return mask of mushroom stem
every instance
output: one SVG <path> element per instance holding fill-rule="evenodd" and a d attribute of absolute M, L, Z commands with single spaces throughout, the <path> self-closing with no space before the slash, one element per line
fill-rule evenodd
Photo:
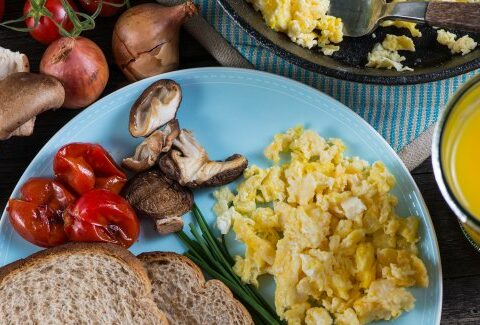
<path fill-rule="evenodd" d="M 154 132 L 137 147 L 135 151 L 134 156 L 123 159 L 122 164 L 125 167 L 135 172 L 139 172 L 147 170 L 156 164 L 157 161 L 162 152 L 167 152 L 171 149 L 174 139 L 178 136 L 180 131 L 179 129 L 178 120 L 175 119 L 167 124 L 163 130 L 158 130 Z"/>

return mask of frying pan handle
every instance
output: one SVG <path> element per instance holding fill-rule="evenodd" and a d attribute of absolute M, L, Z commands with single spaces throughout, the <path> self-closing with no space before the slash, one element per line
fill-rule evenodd
<path fill-rule="evenodd" d="M 477 33 L 480 33 L 480 3 L 465 3 L 443 2 L 429 2 L 426 13 L 426 22 L 430 25 L 437 27 L 455 29 Z"/>

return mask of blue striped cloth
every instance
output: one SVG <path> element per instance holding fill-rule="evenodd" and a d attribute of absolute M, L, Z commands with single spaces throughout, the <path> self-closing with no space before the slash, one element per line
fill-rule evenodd
<path fill-rule="evenodd" d="M 303 69 L 284 60 L 256 42 L 233 21 L 214 0 L 195 0 L 201 11 L 202 16 L 257 69 L 282 75 L 299 81 L 314 87 L 340 101 L 355 111 L 376 129 L 390 144 L 395 150 L 399 151 L 414 140 L 430 126 L 436 122 L 440 111 L 457 88 L 480 70 L 446 80 L 423 84 L 404 86 L 384 86 L 355 83 L 336 79 Z"/>

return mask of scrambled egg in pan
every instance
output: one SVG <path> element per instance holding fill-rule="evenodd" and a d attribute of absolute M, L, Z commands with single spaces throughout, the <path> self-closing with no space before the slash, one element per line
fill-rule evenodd
<path fill-rule="evenodd" d="M 276 31 L 285 33 L 290 37 L 292 41 L 304 47 L 309 48 L 316 46 L 320 47 L 325 55 L 331 55 L 340 48 L 336 44 L 340 43 L 343 39 L 343 25 L 340 19 L 326 14 L 330 4 L 330 0 L 246 0 L 252 3 L 255 9 L 261 12 L 268 26 Z"/>
<path fill-rule="evenodd" d="M 412 39 L 406 36 L 397 36 L 388 34 L 383 42 L 376 44 L 372 51 L 368 55 L 368 60 L 367 67 L 391 69 L 393 68 L 399 71 L 414 71 L 409 67 L 403 66 L 402 62 L 406 60 L 405 56 L 400 55 L 398 51 L 408 51 L 415 52 L 415 46 Z"/>
<path fill-rule="evenodd" d="M 327 15 L 331 0 L 246 0 L 253 5 L 255 9 L 261 12 L 266 23 L 273 30 L 287 34 L 293 42 L 309 49 L 318 46 L 325 55 L 331 55 L 340 49 L 339 44 L 343 39 L 343 24 L 340 18 Z M 405 67 L 400 63 L 406 59 L 396 51 L 404 49 L 390 50 L 378 42 L 369 56 L 368 67 L 395 69 L 399 71 L 413 70 L 409 67 Z M 466 35 L 460 39 L 453 45 L 451 41 L 445 42 L 443 37 L 439 36 L 439 43 L 449 47 L 453 54 L 460 53 L 464 55 L 476 48 L 477 44 L 472 38 Z M 385 21 L 380 24 L 384 27 L 393 26 L 400 28 L 408 29 L 412 37 L 419 37 L 423 36 L 415 23 L 402 21 Z M 439 1 L 480 2 L 480 0 L 435 0 Z M 406 0 L 394 0 L 391 2 L 402 2 Z"/>
<path fill-rule="evenodd" d="M 395 186 L 395 180 L 381 161 L 370 164 L 356 157 L 344 157 L 345 146 L 340 139 L 326 140 L 313 131 L 297 127 L 276 136 L 271 144 L 265 149 L 265 156 L 273 162 L 272 166 L 265 169 L 255 166 L 248 168 L 244 173 L 245 180 L 239 185 L 235 194 L 225 187 L 215 192 L 216 202 L 214 209 L 217 216 L 217 226 L 224 235 L 232 228 L 237 238 L 246 245 L 245 257 L 237 256 L 234 269 L 244 282 L 258 285 L 258 276 L 265 274 L 273 275 L 276 283 L 275 304 L 278 315 L 290 324 L 362 324 L 377 320 L 392 319 L 413 308 L 415 299 L 405 288 L 413 286 L 427 287 L 429 281 L 425 265 L 419 257 L 417 248 L 419 221 L 415 216 L 400 217 L 394 212 L 398 199 L 389 192 Z"/>

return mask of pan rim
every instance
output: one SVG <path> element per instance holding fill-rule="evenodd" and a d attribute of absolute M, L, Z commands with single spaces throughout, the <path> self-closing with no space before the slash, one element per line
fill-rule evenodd
<path fill-rule="evenodd" d="M 452 67 L 437 70 L 433 72 L 393 76 L 383 75 L 385 76 L 376 76 L 365 73 L 362 73 L 362 69 L 354 67 L 347 71 L 332 68 L 312 62 L 286 50 L 282 47 L 276 44 L 254 28 L 241 16 L 237 13 L 227 0 L 216 0 L 223 9 L 233 20 L 237 24 L 250 36 L 262 45 L 285 60 L 304 69 L 330 77 L 352 82 L 378 85 L 395 86 L 422 84 L 444 80 L 450 78 L 456 77 L 480 68 L 480 56 L 468 62 Z"/>

